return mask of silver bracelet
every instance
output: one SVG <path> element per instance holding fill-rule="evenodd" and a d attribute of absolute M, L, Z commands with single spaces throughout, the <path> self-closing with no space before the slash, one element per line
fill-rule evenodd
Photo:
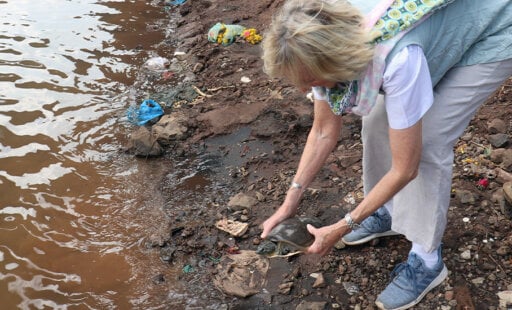
<path fill-rule="evenodd" d="M 290 185 L 291 188 L 300 189 L 302 189 L 302 185 L 301 184 L 294 181 L 292 181 Z"/>
<path fill-rule="evenodd" d="M 354 221 L 350 214 L 350 212 L 349 212 L 347 213 L 346 213 L 344 218 L 347 223 L 347 226 L 352 230 L 357 229 L 360 225 Z"/>

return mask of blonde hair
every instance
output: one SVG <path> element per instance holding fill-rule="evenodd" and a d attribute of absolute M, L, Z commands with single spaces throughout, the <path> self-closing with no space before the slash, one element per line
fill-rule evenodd
<path fill-rule="evenodd" d="M 303 79 L 307 76 L 334 82 L 343 82 L 356 79 L 367 66 L 373 55 L 373 48 L 369 41 L 369 36 L 363 27 L 363 17 L 359 11 L 345 0 L 332 1 L 312 0 L 288 0 L 278 14 L 274 16 L 270 28 L 263 37 L 263 50 L 264 70 L 270 77 L 286 77 L 294 84 L 298 86 L 308 86 Z"/>

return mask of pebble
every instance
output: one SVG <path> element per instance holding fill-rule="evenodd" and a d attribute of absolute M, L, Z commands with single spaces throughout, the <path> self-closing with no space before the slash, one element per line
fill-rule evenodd
<path fill-rule="evenodd" d="M 500 148 L 505 146 L 508 144 L 509 140 L 509 138 L 507 134 L 501 133 L 496 133 L 498 134 L 493 134 L 488 136 L 488 139 L 492 146 L 496 148 Z"/>
<path fill-rule="evenodd" d="M 446 291 L 444 297 L 447 301 L 448 301 L 452 300 L 454 296 L 454 291 L 452 290 L 448 290 L 450 291 Z"/>
<path fill-rule="evenodd" d="M 460 254 L 460 257 L 465 260 L 467 260 L 471 259 L 471 252 L 470 250 L 466 250 L 464 251 Z"/>
<path fill-rule="evenodd" d="M 314 288 L 321 288 L 326 286 L 326 282 L 324 277 L 322 273 L 319 273 L 315 281 L 312 286 Z"/>
<path fill-rule="evenodd" d="M 512 291 L 502 291 L 498 293 L 497 294 L 499 298 L 500 307 L 503 307 L 504 309 L 509 306 L 512 305 Z"/>
<path fill-rule="evenodd" d="M 499 255 L 504 256 L 508 255 L 511 251 L 510 247 L 506 245 L 503 245 L 499 247 L 496 252 Z"/>

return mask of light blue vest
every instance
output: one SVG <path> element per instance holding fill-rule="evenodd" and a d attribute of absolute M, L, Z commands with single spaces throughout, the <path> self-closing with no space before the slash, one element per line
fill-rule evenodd
<path fill-rule="evenodd" d="M 386 59 L 387 62 L 406 46 L 413 44 L 421 46 L 426 56 L 432 80 L 434 86 L 438 83 L 448 70 L 452 67 L 494 62 L 512 58 L 512 0 L 457 0 L 441 9 L 410 31 L 401 39 L 397 43 Z M 361 10 L 362 14 L 367 14 L 380 0 L 350 0 L 352 4 Z"/>

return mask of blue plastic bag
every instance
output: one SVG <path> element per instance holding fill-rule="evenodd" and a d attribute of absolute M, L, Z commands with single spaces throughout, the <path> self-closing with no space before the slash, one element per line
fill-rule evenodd
<path fill-rule="evenodd" d="M 159 117 L 164 114 L 162 107 L 155 101 L 151 99 L 148 99 L 143 101 L 138 109 L 131 107 L 128 109 L 127 114 L 128 120 L 132 123 L 141 126 L 154 119 Z"/>

